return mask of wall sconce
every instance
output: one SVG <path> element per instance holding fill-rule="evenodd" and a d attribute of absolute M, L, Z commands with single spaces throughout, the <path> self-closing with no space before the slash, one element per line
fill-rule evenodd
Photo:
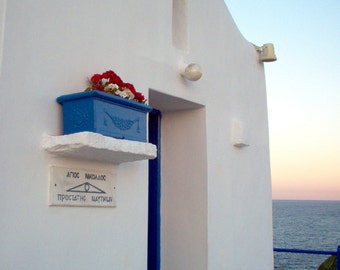
<path fill-rule="evenodd" d="M 248 147 L 250 143 L 246 142 L 244 127 L 244 124 L 241 122 L 237 120 L 233 120 L 232 123 L 232 127 L 231 131 L 232 133 L 231 137 L 233 146 L 237 148 L 241 148 Z"/>
<path fill-rule="evenodd" d="M 179 71 L 182 76 L 191 81 L 195 81 L 199 80 L 202 76 L 202 72 L 201 67 L 197 64 L 194 63 L 188 64 L 181 62 L 179 65 Z"/>
<path fill-rule="evenodd" d="M 268 44 L 265 44 L 261 47 L 255 46 L 257 51 L 260 53 L 260 61 L 263 62 L 272 62 L 277 60 L 274 49 L 274 45 L 270 43 L 266 43 Z"/>

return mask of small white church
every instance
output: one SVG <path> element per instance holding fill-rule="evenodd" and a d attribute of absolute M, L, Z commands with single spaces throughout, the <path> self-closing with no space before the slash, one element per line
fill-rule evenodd
<path fill-rule="evenodd" d="M 0 244 L 0 269 L 43 269 L 58 270 L 62 269 L 173 270 L 221 270 L 236 269 L 273 270 L 272 207 L 268 125 L 263 50 L 246 40 L 239 31 L 223 0 L 176 0 L 168 1 L 98 0 L 49 1 L 43 0 L 0 0 L 0 88 L 2 95 L 0 102 L 1 133 Z M 145 121 L 138 122 L 138 132 L 142 131 L 145 138 L 138 140 L 123 136 L 119 138 L 88 129 L 67 133 L 65 126 L 65 107 L 55 100 L 61 96 L 84 92 L 92 75 L 114 70 L 124 82 L 123 86 L 132 89 L 131 85 L 146 98 L 149 109 Z M 87 119 L 88 114 L 77 109 L 76 114 Z M 81 126 L 78 116 L 72 116 L 76 125 Z M 125 120 L 134 125 L 138 120 Z"/>

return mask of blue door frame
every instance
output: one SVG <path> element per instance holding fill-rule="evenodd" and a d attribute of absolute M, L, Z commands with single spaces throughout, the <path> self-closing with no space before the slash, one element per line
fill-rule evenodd
<path fill-rule="evenodd" d="M 148 132 L 149 136 L 149 142 L 157 146 L 157 158 L 149 161 L 149 182 L 148 217 L 148 256 L 147 260 L 148 266 L 147 270 L 160 270 L 160 257 L 161 235 L 160 226 L 161 218 L 160 214 L 161 200 L 161 115 L 160 111 L 155 109 L 149 113 L 149 128 Z"/>

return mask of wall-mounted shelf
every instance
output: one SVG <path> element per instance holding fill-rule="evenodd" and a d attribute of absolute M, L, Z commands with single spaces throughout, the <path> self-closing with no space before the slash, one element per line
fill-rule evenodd
<path fill-rule="evenodd" d="M 80 132 L 75 134 L 57 136 L 45 135 L 43 137 L 42 145 L 45 150 L 50 153 L 57 156 L 86 160 L 90 160 L 118 164 L 125 162 L 153 159 L 157 156 L 157 149 L 155 145 L 149 143 L 127 140 L 117 139 L 110 137 L 104 136 L 100 134 L 91 132 Z"/>

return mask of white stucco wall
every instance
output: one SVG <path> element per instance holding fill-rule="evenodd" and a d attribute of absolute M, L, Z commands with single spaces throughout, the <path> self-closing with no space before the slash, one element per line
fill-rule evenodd
<path fill-rule="evenodd" d="M 184 29 L 177 24 L 173 27 L 172 18 L 178 18 L 178 14 L 173 15 L 172 1 L 134 1 L 130 0 L 108 1 L 75 0 L 71 1 L 18 0 L 0 2 L 6 9 L 1 16 L 6 19 L 0 25 L 3 38 L 0 81 L 1 153 L 1 197 L 0 269 L 146 269 L 147 243 L 147 160 L 118 165 L 52 157 L 41 148 L 42 134 L 58 135 L 62 133 L 61 107 L 54 101 L 57 96 L 84 90 L 87 76 L 110 69 L 115 70 L 124 80 L 132 83 L 147 96 L 150 90 L 150 103 L 164 113 L 163 142 L 168 150 L 164 152 L 164 176 L 162 211 L 164 226 L 162 233 L 162 269 L 269 269 L 273 269 L 272 252 L 271 193 L 266 99 L 264 69 L 253 46 L 240 35 L 222 0 L 206 1 L 175 1 L 176 6 L 188 6 L 183 19 Z M 48 170 L 51 165 L 66 166 L 91 170 L 105 170 L 117 174 L 117 208 L 48 207 Z M 198 82 L 187 82 L 178 74 L 178 63 L 183 60 L 188 63 L 195 62 L 202 66 L 203 76 Z M 232 128 L 235 119 L 243 125 L 245 139 L 250 146 L 242 149 L 233 147 Z M 204 106 L 187 112 L 180 112 L 182 108 L 192 109 L 192 103 L 180 102 L 176 99 L 167 99 L 166 94 Z M 182 209 L 171 208 L 172 192 L 179 195 L 182 200 L 176 201 Z M 170 145 L 184 136 L 196 137 L 187 144 Z M 171 218 L 189 213 L 187 224 L 181 218 L 173 226 Z M 175 241 L 184 236 L 179 253 Z M 187 128 L 187 132 L 171 129 L 174 125 Z M 171 231 L 178 225 L 179 230 L 174 239 Z M 172 181 L 176 183 L 173 190 L 165 187 Z M 176 157 L 187 165 L 178 167 Z M 184 189 L 180 189 L 182 181 L 186 181 Z M 190 160 L 190 154 L 195 155 L 195 159 Z M 198 171 L 192 166 L 200 166 Z M 202 211 L 195 209 L 196 204 Z"/>

